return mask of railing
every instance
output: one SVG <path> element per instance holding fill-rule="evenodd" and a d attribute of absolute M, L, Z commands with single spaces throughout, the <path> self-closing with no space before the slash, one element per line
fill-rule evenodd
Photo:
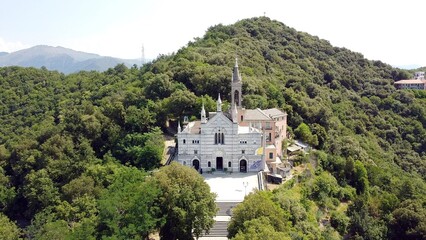
<path fill-rule="evenodd" d="M 169 158 L 167 160 L 165 165 L 169 165 L 175 158 L 178 152 L 178 149 L 175 147 L 177 146 L 173 147 L 173 153 L 169 155 Z"/>
<path fill-rule="evenodd" d="M 263 175 L 263 171 L 259 171 L 257 175 L 258 179 L 259 190 L 263 191 L 264 189 L 265 191 L 265 184 L 266 186 Z"/>

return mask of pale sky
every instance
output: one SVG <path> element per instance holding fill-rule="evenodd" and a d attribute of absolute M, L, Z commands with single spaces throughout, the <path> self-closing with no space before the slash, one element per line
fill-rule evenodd
<path fill-rule="evenodd" d="M 196 37 L 202 37 L 209 27 L 221 23 L 227 25 L 242 19 L 266 15 L 272 19 L 277 20 L 299 31 L 303 31 L 329 41 L 335 46 L 342 47 L 361 53 L 370 60 L 380 60 L 395 66 L 413 65 L 426 66 L 426 1 L 422 0 L 267 0 L 213 0 L 209 1 L 195 0 L 49 0 L 0 0 L 0 51 L 11 52 L 37 45 L 63 46 L 71 49 L 103 55 L 131 59 L 140 58 L 142 45 L 145 49 L 145 58 L 152 59 L 159 55 L 175 52 Z"/>

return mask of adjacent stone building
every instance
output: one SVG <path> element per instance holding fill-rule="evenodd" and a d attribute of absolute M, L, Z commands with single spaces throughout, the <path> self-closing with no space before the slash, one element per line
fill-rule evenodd
<path fill-rule="evenodd" d="M 193 166 L 196 170 L 210 171 L 212 170 L 221 171 L 244 172 L 266 170 L 276 172 L 276 168 L 281 164 L 282 148 L 282 141 L 286 138 L 287 120 L 287 114 L 275 108 L 263 110 L 259 109 L 246 109 L 242 107 L 243 100 L 242 87 L 242 79 L 240 74 L 237 60 L 236 59 L 231 81 L 231 110 L 223 112 L 222 107 L 222 102 L 219 94 L 217 101 L 217 107 L 216 112 L 210 112 L 208 118 L 203 105 L 200 114 L 200 120 L 187 123 L 182 129 L 179 123 L 177 136 L 178 144 L 178 160 L 181 164 Z"/>

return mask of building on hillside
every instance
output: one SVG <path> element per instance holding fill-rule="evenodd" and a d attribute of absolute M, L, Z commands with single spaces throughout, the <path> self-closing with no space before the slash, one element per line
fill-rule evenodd
<path fill-rule="evenodd" d="M 263 110 L 258 108 L 256 109 L 246 109 L 242 107 L 243 100 L 242 87 L 242 79 L 240 74 L 237 60 L 236 59 L 231 81 L 231 109 L 228 111 L 222 111 L 222 102 L 219 94 L 217 101 L 217 112 L 210 112 L 208 117 L 203 106 L 200 112 L 200 120 L 189 122 L 181 128 L 179 123 L 177 136 L 178 146 L 178 152 L 177 161 L 184 165 L 189 165 L 198 170 L 209 171 L 213 170 L 222 171 L 243 172 L 264 170 L 276 172 L 281 165 L 282 147 L 282 141 L 286 138 L 287 122 L 287 114 L 276 108 Z"/>
<path fill-rule="evenodd" d="M 426 90 L 426 83 L 425 76 L 425 72 L 416 72 L 414 75 L 414 79 L 409 79 L 397 81 L 394 84 L 397 89 L 411 89 L 422 90 Z"/>
<path fill-rule="evenodd" d="M 425 72 L 415 72 L 414 77 L 414 79 L 425 80 Z"/>

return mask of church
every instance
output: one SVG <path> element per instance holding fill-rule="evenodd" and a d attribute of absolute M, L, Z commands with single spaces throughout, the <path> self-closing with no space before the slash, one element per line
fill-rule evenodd
<path fill-rule="evenodd" d="M 261 110 L 263 109 L 247 109 L 243 108 L 242 79 L 239 72 L 238 61 L 236 60 L 231 79 L 231 108 L 227 111 L 223 111 L 222 106 L 222 102 L 219 94 L 217 101 L 217 107 L 216 112 L 211 112 L 207 115 L 203 105 L 200 114 L 200 120 L 186 123 L 182 128 L 178 123 L 177 141 L 178 147 L 177 161 L 184 165 L 189 165 L 200 171 L 256 172 L 263 170 L 278 173 L 281 164 L 282 150 L 282 141 L 286 138 L 287 122 L 287 114 L 276 108 Z"/>

